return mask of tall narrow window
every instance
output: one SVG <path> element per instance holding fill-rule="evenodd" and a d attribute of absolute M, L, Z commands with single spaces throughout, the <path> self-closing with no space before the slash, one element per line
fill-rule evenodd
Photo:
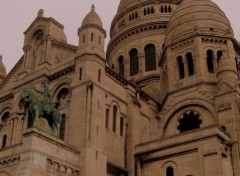
<path fill-rule="evenodd" d="M 207 53 L 207 62 L 208 72 L 210 73 L 214 73 L 214 67 L 213 58 L 214 54 L 213 56 L 213 51 L 212 50 L 208 50 Z"/>
<path fill-rule="evenodd" d="M 85 43 L 85 35 L 83 35 L 83 43 Z"/>
<path fill-rule="evenodd" d="M 102 81 L 101 80 L 101 70 L 99 68 L 98 73 L 98 82 Z"/>
<path fill-rule="evenodd" d="M 155 46 L 152 44 L 148 44 L 147 46 L 146 44 L 144 51 L 145 49 L 145 70 L 148 71 L 156 70 L 156 53 Z"/>
<path fill-rule="evenodd" d="M 64 113 L 62 116 L 62 121 L 60 125 L 60 139 L 64 140 L 65 134 L 65 130 L 66 120 L 66 116 Z"/>
<path fill-rule="evenodd" d="M 162 13 L 164 13 L 164 7 L 162 5 L 160 11 Z"/>
<path fill-rule="evenodd" d="M 109 128 L 109 109 L 106 109 L 106 115 L 105 124 L 105 128 Z"/>
<path fill-rule="evenodd" d="M 116 132 L 116 128 L 117 116 L 117 106 L 114 105 L 113 108 L 113 132 Z"/>
<path fill-rule="evenodd" d="M 123 136 L 124 126 L 124 119 L 125 118 L 121 117 L 120 122 L 120 135 Z"/>
<path fill-rule="evenodd" d="M 222 57 L 223 54 L 222 51 L 218 50 L 220 51 L 217 51 L 217 64 L 219 62 Z"/>
<path fill-rule="evenodd" d="M 139 70 L 139 64 L 138 51 L 137 49 L 133 49 L 129 52 L 130 58 L 130 76 L 132 76 L 138 74 Z"/>
<path fill-rule="evenodd" d="M 188 72 L 189 76 L 193 75 L 194 73 L 194 65 L 192 56 L 192 52 L 191 54 L 190 52 L 186 54 L 186 56 L 188 64 Z"/>
<path fill-rule="evenodd" d="M 144 16 L 146 16 L 147 12 L 145 7 L 144 10 Z"/>
<path fill-rule="evenodd" d="M 111 68 L 114 70 L 114 64 L 112 64 Z"/>
<path fill-rule="evenodd" d="M 94 35 L 95 34 L 91 33 L 91 42 L 93 42 Z"/>
<path fill-rule="evenodd" d="M 99 45 L 101 45 L 101 36 L 99 36 Z"/>
<path fill-rule="evenodd" d="M 5 148 L 7 143 L 7 135 L 4 135 L 3 137 L 2 144 L 2 148 Z"/>
<path fill-rule="evenodd" d="M 166 171 L 166 176 L 174 176 L 174 171 L 172 167 L 168 167 Z"/>
<path fill-rule="evenodd" d="M 184 68 L 184 64 L 181 56 L 178 56 L 177 60 L 179 69 L 179 75 L 180 79 L 183 79 L 185 77 Z"/>
<path fill-rule="evenodd" d="M 119 70 L 119 75 L 124 76 L 124 60 L 123 56 L 121 56 L 118 58 Z"/>
<path fill-rule="evenodd" d="M 82 80 L 82 68 L 80 68 L 79 73 L 79 80 Z"/>

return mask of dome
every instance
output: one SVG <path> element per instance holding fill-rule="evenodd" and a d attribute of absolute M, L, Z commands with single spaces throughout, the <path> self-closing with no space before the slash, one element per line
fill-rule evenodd
<path fill-rule="evenodd" d="M 180 6 L 174 11 L 173 15 L 170 19 L 166 32 L 166 44 L 169 43 L 176 42 L 180 40 L 185 39 L 194 35 L 197 34 L 216 36 L 225 36 L 229 35 L 233 36 L 233 31 L 230 23 L 223 11 L 214 3 L 209 0 L 184 0 Z"/>
<path fill-rule="evenodd" d="M 0 78 L 5 78 L 7 74 L 6 69 L 2 61 L 2 55 L 0 55 Z"/>
<path fill-rule="evenodd" d="M 118 8 L 118 13 L 127 7 L 128 7 L 132 4 L 137 3 L 142 0 L 121 0 L 119 5 Z"/>
<path fill-rule="evenodd" d="M 93 4 L 92 7 L 91 11 L 87 14 L 82 23 L 82 27 L 88 25 L 96 25 L 102 28 L 103 28 L 102 22 L 99 16 L 95 11 L 95 7 Z"/>

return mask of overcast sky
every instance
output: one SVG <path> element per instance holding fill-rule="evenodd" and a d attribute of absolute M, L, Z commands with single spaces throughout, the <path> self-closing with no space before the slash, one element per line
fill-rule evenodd
<path fill-rule="evenodd" d="M 42 8 L 45 11 L 44 16 L 47 17 L 51 16 L 57 20 L 65 26 L 64 30 L 66 35 L 68 39 L 68 43 L 76 45 L 78 44 L 78 40 L 77 31 L 81 25 L 82 21 L 85 16 L 90 10 L 93 3 L 95 4 L 97 12 L 101 18 L 103 22 L 104 27 L 107 32 L 108 37 L 109 35 L 109 30 L 111 22 L 113 18 L 116 13 L 118 5 L 121 0 L 1 0 L 0 11 L 0 52 L 3 56 L 3 61 L 5 65 L 8 72 L 10 71 L 23 54 L 22 48 L 23 46 L 24 37 L 23 33 L 32 22 L 36 18 L 38 10 Z M 240 4 L 239 0 L 212 0 L 219 5 L 221 9 L 225 12 L 231 23 L 235 34 L 235 37 L 238 41 L 240 38 L 240 13 L 239 8 Z M 107 42 L 109 39 L 107 37 Z"/>

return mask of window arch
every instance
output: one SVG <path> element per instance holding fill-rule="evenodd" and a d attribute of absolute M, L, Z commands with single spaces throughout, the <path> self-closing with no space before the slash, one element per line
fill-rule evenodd
<path fill-rule="evenodd" d="M 166 176 L 174 176 L 174 169 L 172 167 L 168 167 L 166 170 Z"/>
<path fill-rule="evenodd" d="M 107 107 L 106 111 L 106 115 L 105 124 L 105 128 L 109 128 L 109 109 Z"/>
<path fill-rule="evenodd" d="M 119 75 L 124 76 L 124 60 L 123 56 L 121 56 L 118 58 L 119 70 Z"/>
<path fill-rule="evenodd" d="M 210 73 L 214 73 L 214 64 L 213 59 L 214 55 L 212 50 L 207 50 L 207 64 L 208 72 Z"/>
<path fill-rule="evenodd" d="M 10 115 L 10 113 L 11 112 L 7 111 L 3 113 L 2 118 L 1 118 L 3 122 L 5 122 L 9 119 Z"/>
<path fill-rule="evenodd" d="M 59 91 L 57 95 L 57 99 L 56 108 L 68 107 L 67 106 L 69 105 L 70 101 L 70 93 L 68 89 L 68 88 L 65 87 L 63 88 Z"/>
<path fill-rule="evenodd" d="M 156 70 L 156 50 L 154 45 L 153 44 L 150 44 L 146 45 L 144 49 L 145 51 L 145 70 L 148 71 Z"/>
<path fill-rule="evenodd" d="M 4 135 L 3 137 L 2 144 L 2 148 L 5 148 L 7 144 L 7 135 Z"/>
<path fill-rule="evenodd" d="M 65 130 L 66 120 L 66 116 L 64 113 L 62 116 L 62 121 L 60 125 L 60 139 L 64 140 L 65 134 Z"/>
<path fill-rule="evenodd" d="M 182 56 L 178 56 L 177 59 L 179 71 L 179 75 L 180 79 L 183 79 L 185 76 L 184 69 L 184 65 L 183 61 Z"/>
<path fill-rule="evenodd" d="M 186 55 L 187 60 L 188 64 L 188 72 L 189 76 L 193 75 L 194 73 L 194 63 L 193 62 L 192 53 L 188 52 Z"/>
<path fill-rule="evenodd" d="M 132 76 L 138 74 L 139 70 L 139 64 L 138 51 L 137 49 L 133 49 L 129 52 L 130 58 L 130 76 Z"/>
<path fill-rule="evenodd" d="M 113 107 L 113 132 L 116 132 L 116 128 L 117 118 L 117 107 L 115 104 Z"/>

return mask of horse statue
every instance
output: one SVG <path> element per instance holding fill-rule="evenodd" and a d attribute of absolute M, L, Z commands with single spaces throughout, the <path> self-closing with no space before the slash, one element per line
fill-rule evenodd
<path fill-rule="evenodd" d="M 31 115 L 33 119 L 33 127 L 36 128 L 37 128 L 37 119 L 41 118 L 42 117 L 47 119 L 48 123 L 52 130 L 52 135 L 53 133 L 54 127 L 57 129 L 58 133 L 58 138 L 60 134 L 59 131 L 60 124 L 62 121 L 62 117 L 61 115 L 53 105 L 50 101 L 50 94 L 47 88 L 44 88 L 43 96 L 43 100 L 39 100 L 37 96 L 34 93 L 34 92 L 26 88 L 22 91 L 20 98 L 21 96 L 21 101 L 27 106 Z"/>

